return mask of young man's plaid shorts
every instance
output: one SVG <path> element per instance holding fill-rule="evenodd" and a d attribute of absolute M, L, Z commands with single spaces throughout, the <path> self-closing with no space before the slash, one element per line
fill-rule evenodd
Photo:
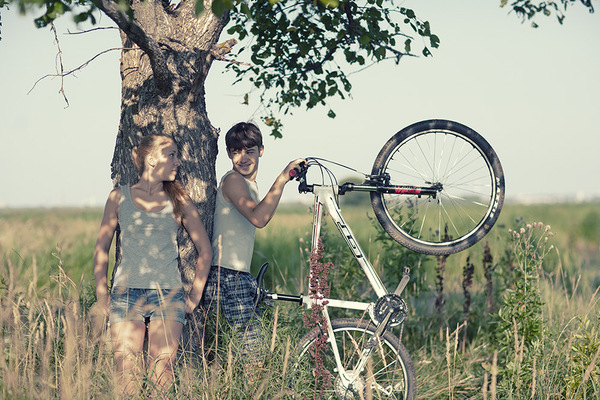
<path fill-rule="evenodd" d="M 220 298 L 220 311 L 226 319 L 241 335 L 242 354 L 257 356 L 259 347 L 263 337 L 260 320 L 258 320 L 259 310 L 255 308 L 255 301 L 257 290 L 257 281 L 250 273 L 212 266 L 204 290 L 203 305 L 206 311 L 217 311 L 217 303 Z"/>

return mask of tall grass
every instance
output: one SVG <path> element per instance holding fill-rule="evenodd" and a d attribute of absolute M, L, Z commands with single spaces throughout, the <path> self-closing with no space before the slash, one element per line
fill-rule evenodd
<path fill-rule="evenodd" d="M 410 351 L 417 370 L 419 399 L 491 399 L 516 398 L 515 387 L 519 387 L 521 398 L 591 399 L 600 396 L 600 310 L 598 306 L 600 277 L 600 204 L 523 206 L 507 204 L 498 223 L 486 239 L 490 249 L 488 254 L 484 243 L 447 259 L 443 282 L 444 307 L 435 309 L 437 259 L 415 254 L 382 240 L 366 208 L 349 208 L 343 211 L 361 244 L 390 289 L 396 286 L 402 266 L 410 266 L 412 280 L 404 295 L 411 312 L 405 324 L 394 330 Z M 23 399 L 74 398 L 113 398 L 112 356 L 104 320 L 93 316 L 92 251 L 102 210 L 13 210 L 0 212 L 0 332 L 0 398 Z M 169 398 L 231 399 L 248 398 L 312 398 L 311 393 L 302 393 L 302 385 L 289 386 L 287 378 L 294 372 L 291 366 L 294 345 L 305 332 L 300 308 L 278 303 L 265 311 L 265 363 L 250 378 L 225 328 L 217 347 L 207 339 L 205 353 L 210 355 L 197 364 L 197 358 L 181 353 L 177 369 L 178 385 Z M 544 327 L 527 357 L 523 332 L 506 336 L 506 347 L 498 346 L 498 312 L 503 308 L 502 294 L 515 287 L 511 281 L 517 265 L 514 240 L 508 230 L 518 231 L 535 220 L 549 224 L 556 235 L 548 240 L 548 249 L 538 266 L 539 320 Z M 271 265 L 267 283 L 271 289 L 291 294 L 306 292 L 307 252 L 312 218 L 306 206 L 290 208 L 282 207 L 266 229 L 258 231 L 253 270 L 267 260 Z M 331 272 L 333 293 L 343 298 L 374 298 L 366 288 L 357 266 L 329 224 L 324 228 L 326 253 L 335 266 Z M 468 259 L 475 270 L 469 290 L 470 304 L 466 315 L 463 271 Z M 493 285 L 492 308 L 488 301 L 486 271 L 490 272 Z M 506 374 L 507 369 L 520 365 L 516 373 Z"/>
<path fill-rule="evenodd" d="M 112 360 L 103 325 L 88 314 L 90 301 L 85 301 L 84 287 L 72 280 L 65 274 L 61 258 L 56 258 L 55 273 L 49 277 L 56 283 L 39 284 L 38 266 L 35 260 L 25 268 L 23 264 L 17 265 L 12 262 L 10 257 L 5 257 L 0 269 L 3 280 L 0 289 L 0 328 L 3 338 L 0 354 L 0 395 L 5 398 L 111 398 L 107 386 Z"/>
<path fill-rule="evenodd" d="M 56 257 L 55 274 L 51 278 L 55 284 L 36 285 L 37 264 L 33 263 L 25 275 L 23 265 L 14 265 L 10 258 L 5 258 L 0 266 L 0 274 L 4 278 L 0 287 L 0 330 L 2 337 L 0 344 L 0 399 L 104 399 L 123 398 L 122 394 L 114 392 L 116 379 L 113 373 L 113 357 L 106 322 L 92 307 L 93 293 L 79 282 L 75 282 L 65 273 L 61 258 Z M 266 310 L 265 325 L 264 361 L 260 368 L 246 369 L 247 361 L 240 358 L 235 341 L 228 340 L 230 333 L 225 326 L 219 329 L 220 343 L 207 342 L 205 357 L 180 351 L 176 367 L 177 383 L 167 395 L 153 387 L 149 375 L 136 383 L 140 394 L 131 398 L 210 399 L 273 398 L 297 398 L 302 394 L 303 386 L 293 387 L 289 385 L 291 374 L 296 382 L 304 376 L 310 376 L 308 371 L 294 371 L 291 366 L 294 345 L 301 331 L 295 328 L 301 317 L 297 309 L 282 311 L 278 308 Z"/>

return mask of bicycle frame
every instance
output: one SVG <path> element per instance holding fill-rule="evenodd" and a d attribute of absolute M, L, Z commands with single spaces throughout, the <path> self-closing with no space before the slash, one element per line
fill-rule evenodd
<path fill-rule="evenodd" d="M 388 294 L 387 290 L 364 253 L 342 214 L 335 197 L 338 186 L 316 184 L 309 186 L 315 197 L 314 206 L 312 241 L 313 252 L 317 247 L 322 225 L 324 211 L 327 211 L 370 283 L 379 299 Z M 327 324 L 328 334 L 328 340 L 331 346 L 343 384 L 347 386 L 353 382 L 366 366 L 370 354 L 375 344 L 363 348 L 359 364 L 351 371 L 346 371 L 344 367 L 335 341 L 335 337 L 328 311 L 328 307 L 333 307 L 366 311 L 373 307 L 373 303 L 368 303 L 325 298 L 319 293 L 316 300 L 308 296 L 302 296 L 302 302 L 307 308 L 311 308 L 314 302 L 323 306 L 322 313 Z M 402 290 L 406 284 L 407 279 L 401 283 Z M 385 329 L 386 322 L 380 329 Z"/>
<path fill-rule="evenodd" d="M 371 265 L 342 215 L 341 211 L 335 199 L 333 186 L 313 185 L 313 192 L 315 197 L 314 206 L 312 241 L 313 252 L 317 247 L 321 229 L 324 209 L 327 211 L 369 281 L 378 297 L 384 296 L 388 292 Z M 309 309 L 315 301 L 323 305 L 323 316 L 327 324 L 328 332 L 328 340 L 332 349 L 340 376 L 344 385 L 352 383 L 356 378 L 356 372 L 360 373 L 365 368 L 371 349 L 362 349 L 361 361 L 354 372 L 349 375 L 344 367 L 335 341 L 335 337 L 328 311 L 328 307 L 335 307 L 365 311 L 372 305 L 369 303 L 355 302 L 333 299 L 325 299 L 317 300 L 305 295 L 304 301 Z"/>
<path fill-rule="evenodd" d="M 386 288 L 376 273 L 354 236 L 350 228 L 343 217 L 340 209 L 335 199 L 334 191 L 337 187 L 325 185 L 313 185 L 313 192 L 315 197 L 314 204 L 313 226 L 312 239 L 312 247 L 313 251 L 317 248 L 323 217 L 324 210 L 326 210 L 357 261 L 367 277 L 378 297 L 384 296 L 387 292 Z M 367 308 L 364 303 L 344 301 L 340 300 L 329 299 L 328 306 L 363 310 Z"/>

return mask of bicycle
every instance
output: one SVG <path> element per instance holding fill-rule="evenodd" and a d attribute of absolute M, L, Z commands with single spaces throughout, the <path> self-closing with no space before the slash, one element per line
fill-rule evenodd
<path fill-rule="evenodd" d="M 308 352 L 325 331 L 328 344 L 327 350 L 323 355 L 323 366 L 335 377 L 330 394 L 332 398 L 349 399 L 364 398 L 369 391 L 377 397 L 412 400 L 416 393 L 416 374 L 409 353 L 400 340 L 388 328 L 402 325 L 408 313 L 406 303 L 401 295 L 410 279 L 409 268 L 405 267 L 400 281 L 393 293 L 388 291 L 362 250 L 342 215 L 337 196 L 353 191 L 370 192 L 372 208 L 380 224 L 391 237 L 405 247 L 425 254 L 446 255 L 466 249 L 484 237 L 496 222 L 504 200 L 504 176 L 498 157 L 486 140 L 473 130 L 456 122 L 441 120 L 430 120 L 413 124 L 403 129 L 388 140 L 375 159 L 371 173 L 366 175 L 363 184 L 345 183 L 338 185 L 335 177 L 319 158 L 308 158 L 302 169 L 293 171 L 290 175 L 299 182 L 299 193 L 314 193 L 312 248 L 316 250 L 322 224 L 323 212 L 327 211 L 366 276 L 378 299 L 371 303 L 325 298 L 321 295 L 314 296 L 273 293 L 265 289 L 262 283 L 268 264 L 264 264 L 258 274 L 257 304 L 266 299 L 292 301 L 310 308 L 315 304 L 322 306 L 324 326 L 313 327 L 297 344 L 299 365 L 308 361 Z M 368 313 L 370 320 L 349 318 L 331 320 L 328 311 L 331 306 Z M 317 166 L 321 173 L 321 184 L 308 184 L 307 177 L 308 168 Z"/>

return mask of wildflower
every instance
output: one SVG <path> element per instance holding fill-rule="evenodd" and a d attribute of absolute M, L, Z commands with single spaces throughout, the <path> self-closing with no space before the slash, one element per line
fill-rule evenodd
<path fill-rule="evenodd" d="M 538 227 L 540 230 L 544 229 L 544 224 L 541 222 L 538 223 Z"/>

